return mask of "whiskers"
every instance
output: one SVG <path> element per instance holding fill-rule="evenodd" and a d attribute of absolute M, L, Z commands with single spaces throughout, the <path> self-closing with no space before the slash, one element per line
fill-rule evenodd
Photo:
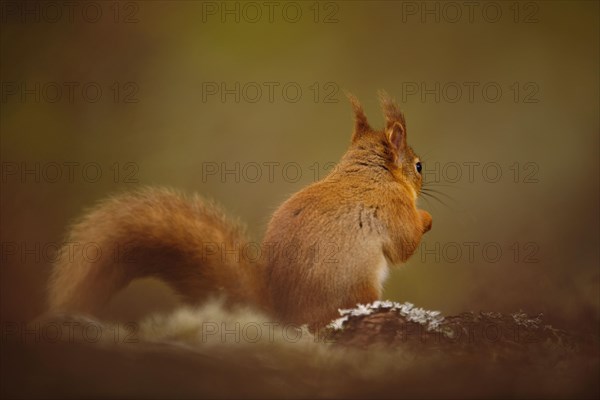
<path fill-rule="evenodd" d="M 430 206 L 429 198 L 430 199 L 434 200 L 443 205 L 449 208 L 453 208 L 448 203 L 458 204 L 457 200 L 452 196 L 446 193 L 441 190 L 435 189 L 438 187 L 455 187 L 451 185 L 435 184 L 426 184 L 424 183 L 419 194 Z"/>

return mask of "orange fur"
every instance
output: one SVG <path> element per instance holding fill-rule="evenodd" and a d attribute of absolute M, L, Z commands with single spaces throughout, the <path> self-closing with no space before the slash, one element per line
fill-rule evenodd
<path fill-rule="evenodd" d="M 421 177 L 415 168 L 416 156 L 406 141 L 406 125 L 403 114 L 384 92 L 380 95 L 386 121 L 385 130 L 372 130 L 357 99 L 349 95 L 355 114 L 355 126 L 350 147 L 332 173 L 297 193 L 281 205 L 271 218 L 262 247 L 263 258 L 255 263 L 245 258 L 241 249 L 248 242 L 241 227 L 227 218 L 218 208 L 197 196 L 189 198 L 165 189 L 148 189 L 104 201 L 71 229 L 69 242 L 96 242 L 104 253 L 98 261 L 87 260 L 80 254 L 74 258 L 64 257 L 55 266 L 49 287 L 50 307 L 55 310 L 96 311 L 117 291 L 137 277 L 156 276 L 167 282 L 191 302 L 201 301 L 209 294 L 223 291 L 233 302 L 255 304 L 268 311 L 281 321 L 321 326 L 337 316 L 337 310 L 375 301 L 381 296 L 382 282 L 388 267 L 406 261 L 415 251 L 423 234 L 431 228 L 431 215 L 416 208 L 416 199 L 421 187 Z M 113 255 L 124 249 L 116 263 Z"/>
<path fill-rule="evenodd" d="M 197 196 L 187 197 L 172 190 L 150 188 L 105 200 L 73 226 L 66 243 L 94 243 L 101 251 L 101 257 L 86 257 L 83 251 L 74 251 L 71 255 L 63 254 L 53 270 L 49 285 L 50 309 L 89 312 L 94 312 L 104 305 L 115 292 L 124 287 L 133 279 L 148 276 L 155 276 L 167 282 L 190 302 L 199 302 L 209 295 L 225 292 L 233 302 L 257 302 L 258 296 L 264 289 L 259 287 L 257 267 L 231 250 L 240 249 L 247 241 L 243 227 L 230 219 L 215 205 Z"/>
<path fill-rule="evenodd" d="M 416 156 L 406 142 L 405 122 L 402 114 L 390 98 L 382 93 L 382 104 L 386 118 L 386 131 L 375 131 L 370 127 L 358 102 L 351 98 L 356 117 L 356 123 L 351 146 L 332 173 L 322 180 L 311 185 L 292 196 L 274 214 L 266 232 L 265 243 L 276 243 L 278 249 L 266 263 L 267 288 L 275 315 L 284 321 L 321 325 L 338 316 L 338 308 L 352 308 L 358 303 L 369 303 L 382 296 L 378 269 L 383 259 L 393 265 L 406 261 L 415 251 L 423 234 L 431 228 L 431 215 L 416 208 L 416 196 L 421 186 L 421 179 L 414 166 Z M 298 251 L 291 256 L 283 251 L 298 246 Z M 311 255 L 319 248 L 319 257 Z"/>

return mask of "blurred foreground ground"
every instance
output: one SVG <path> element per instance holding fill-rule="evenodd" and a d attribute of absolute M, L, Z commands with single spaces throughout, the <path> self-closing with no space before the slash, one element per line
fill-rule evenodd
<path fill-rule="evenodd" d="M 2 396 L 7 398 L 395 398 L 597 398 L 599 394 L 598 337 L 574 335 L 545 325 L 542 317 L 531 318 L 522 313 L 504 315 L 495 313 L 469 314 L 447 318 L 432 331 L 419 310 L 402 318 L 398 311 L 380 308 L 365 315 L 363 309 L 344 323 L 343 329 L 323 332 L 318 342 L 308 331 L 268 324 L 268 320 L 247 310 L 232 315 L 211 305 L 200 309 L 180 309 L 175 314 L 156 315 L 135 326 L 116 326 L 75 315 L 55 317 L 40 322 L 46 329 L 46 340 L 37 341 L 30 335 L 28 345 L 16 340 L 4 351 Z M 47 342 L 51 324 L 78 327 L 54 343 Z"/>

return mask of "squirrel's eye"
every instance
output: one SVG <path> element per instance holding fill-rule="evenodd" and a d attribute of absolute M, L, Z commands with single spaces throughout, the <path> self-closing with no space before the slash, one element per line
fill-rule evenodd
<path fill-rule="evenodd" d="M 418 173 L 421 174 L 422 166 L 421 162 L 419 161 L 417 162 L 416 162 L 415 166 Z"/>

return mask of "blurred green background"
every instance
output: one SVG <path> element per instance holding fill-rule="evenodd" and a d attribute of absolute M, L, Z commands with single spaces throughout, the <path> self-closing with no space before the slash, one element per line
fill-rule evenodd
<path fill-rule="evenodd" d="M 389 277 L 384 297 L 450 313 L 474 310 L 543 312 L 551 321 L 596 330 L 599 313 L 599 113 L 599 11 L 598 2 L 476 2 L 471 10 L 460 3 L 453 9 L 442 2 L 276 2 L 272 11 L 261 3 L 170 1 L 82 3 L 69 14 L 67 9 L 52 10 L 42 3 L 3 2 L 1 37 L 1 153 L 2 165 L 1 222 L 2 245 L 1 308 L 3 321 L 27 321 L 43 312 L 53 244 L 61 243 L 69 223 L 102 197 L 146 185 L 165 185 L 214 198 L 247 223 L 252 237 L 260 241 L 271 213 L 289 195 L 326 173 L 327 164 L 338 160 L 348 145 L 353 119 L 343 90 L 357 94 L 374 126 L 383 124 L 376 93 L 384 88 L 400 102 L 407 118 L 409 143 L 425 160 L 426 179 L 435 184 L 446 206 L 433 200 L 420 202 L 433 216 L 433 228 L 422 244 L 434 253 L 421 251 Z M 176 306 L 175 296 L 164 286 L 148 280 L 133 285 L 114 300 L 106 313 L 115 318 L 132 318 Z M 203 176 L 208 164 L 232 168 L 240 162 L 240 180 L 231 174 Z M 293 168 L 284 176 L 282 165 L 297 162 L 303 175 L 295 182 Z M 263 163 L 278 162 L 272 182 Z M 262 177 L 254 182 L 254 163 L 262 165 Z M 233 91 L 222 98 L 221 84 Z M 22 175 L 23 169 L 35 169 L 38 162 L 39 171 Z M 59 164 L 62 176 L 54 180 Z M 74 87 L 72 102 L 67 87 Z M 102 94 L 93 102 L 98 86 Z M 493 183 L 497 170 L 503 175 Z"/>

